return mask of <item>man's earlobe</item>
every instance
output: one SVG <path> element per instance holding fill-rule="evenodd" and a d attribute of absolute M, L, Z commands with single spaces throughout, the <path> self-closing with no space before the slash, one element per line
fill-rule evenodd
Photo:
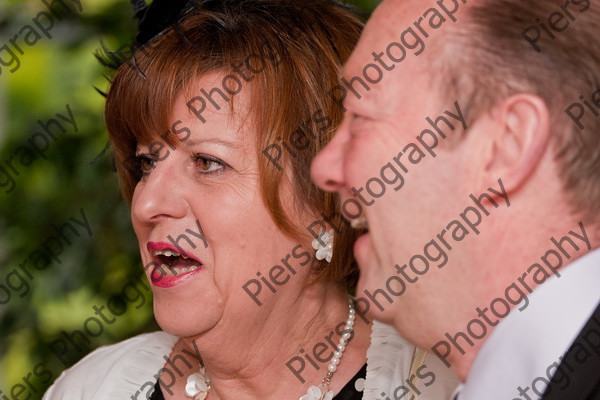
<path fill-rule="evenodd" d="M 497 103 L 492 113 L 495 130 L 488 154 L 488 159 L 485 166 L 486 180 L 494 181 L 501 177 L 507 191 L 509 192 L 523 185 L 534 172 L 540 163 L 549 147 L 550 131 L 551 127 L 549 109 L 544 100 L 533 94 L 522 93 L 510 96 Z"/>

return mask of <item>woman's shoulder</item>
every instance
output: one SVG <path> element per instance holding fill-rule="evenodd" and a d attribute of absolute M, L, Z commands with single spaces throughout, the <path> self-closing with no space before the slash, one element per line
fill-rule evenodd
<path fill-rule="evenodd" d="M 446 367 L 437 357 L 416 347 L 406 340 L 391 326 L 375 321 L 373 321 L 371 337 L 371 345 L 367 352 L 367 372 L 363 400 L 373 400 L 381 398 L 405 398 L 409 399 L 418 396 L 418 400 L 433 400 L 449 398 L 457 386 L 459 382 L 451 369 Z"/>
<path fill-rule="evenodd" d="M 153 385 L 156 380 L 154 376 L 164 364 L 178 338 L 165 332 L 154 332 L 139 335 L 116 344 L 100 347 L 82 359 L 76 364 L 62 373 L 44 395 L 44 400 L 94 399 L 95 400 L 115 398 L 129 398 L 149 382 Z"/>

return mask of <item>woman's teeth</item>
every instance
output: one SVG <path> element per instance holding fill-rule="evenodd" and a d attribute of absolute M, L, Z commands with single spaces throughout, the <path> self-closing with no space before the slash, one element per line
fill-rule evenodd
<path fill-rule="evenodd" d="M 183 255 L 171 250 L 164 250 L 162 251 L 156 251 L 152 253 L 155 255 L 161 255 L 169 257 L 180 257 L 184 259 L 188 259 L 190 258 L 186 257 Z"/>
<path fill-rule="evenodd" d="M 182 267 L 172 267 L 168 265 L 162 263 L 160 267 L 164 269 L 176 269 L 176 272 L 179 273 L 184 273 L 193 271 L 198 269 L 202 267 L 198 265 L 196 265 L 188 267 L 180 268 Z"/>
<path fill-rule="evenodd" d="M 166 249 L 168 250 L 155 251 L 151 253 L 160 262 L 160 269 L 166 273 L 170 272 L 171 274 L 176 275 L 193 271 L 201 268 L 203 264 L 198 261 L 183 255 L 175 251 Z"/>

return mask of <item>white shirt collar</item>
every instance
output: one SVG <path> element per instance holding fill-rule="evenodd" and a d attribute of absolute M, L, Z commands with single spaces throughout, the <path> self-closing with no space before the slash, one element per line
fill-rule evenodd
<path fill-rule="evenodd" d="M 554 363 L 560 363 L 560 358 L 568 349 L 597 306 L 600 301 L 600 292 L 598 288 L 600 281 L 600 249 L 596 249 L 583 256 L 559 271 L 560 277 L 553 276 L 537 287 L 529 297 L 530 305 L 520 313 L 516 306 L 505 319 L 500 322 L 482 347 L 473 364 L 465 383 L 458 387 L 455 394 L 460 393 L 459 400 L 503 400 L 517 398 L 523 398 L 518 388 L 528 389 L 527 394 L 533 400 L 541 398 L 530 388 L 535 379 L 537 391 L 542 395 L 546 384 L 541 378 L 547 379 L 547 373 L 551 377 L 557 368 L 547 369 Z"/>

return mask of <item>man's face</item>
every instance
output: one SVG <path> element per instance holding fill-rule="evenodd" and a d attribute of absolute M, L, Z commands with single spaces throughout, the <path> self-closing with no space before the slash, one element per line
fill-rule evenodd
<path fill-rule="evenodd" d="M 423 254 L 424 245 L 436 237 L 445 226 L 460 213 L 474 188 L 468 185 L 473 173 L 469 167 L 469 155 L 462 142 L 452 146 L 441 144 L 434 150 L 436 157 L 427 152 L 417 139 L 424 129 L 432 129 L 426 118 L 437 119 L 446 110 L 457 114 L 454 102 L 458 95 L 439 93 L 429 68 L 436 55 L 426 53 L 434 50 L 433 41 L 443 41 L 444 30 L 440 29 L 427 39 L 428 47 L 419 56 L 410 53 L 390 71 L 384 71 L 382 80 L 366 91 L 356 82 L 355 87 L 361 91 L 361 98 L 347 94 L 344 105 L 347 111 L 342 125 L 332 141 L 316 158 L 312 166 L 313 178 L 322 189 L 339 192 L 343 211 L 350 220 L 358 214 L 357 201 L 362 209 L 361 219 L 368 224 L 368 233 L 357 240 L 353 251 L 362 270 L 356 296 L 364 296 L 364 290 L 374 291 L 385 287 L 387 279 L 392 275 L 399 275 L 395 267 L 406 265 L 414 254 Z M 430 271 L 413 284 L 407 283 L 407 290 L 390 304 L 382 295 L 377 297 L 384 311 L 371 304 L 370 308 L 375 318 L 394 325 L 410 340 L 417 334 L 423 334 L 437 313 L 444 313 L 440 306 L 454 295 L 452 281 L 461 271 L 435 267 L 436 263 L 431 262 Z M 365 66 L 373 61 L 373 53 L 385 50 L 389 43 L 399 40 L 399 32 L 423 15 L 429 6 L 416 2 L 386 1 L 378 8 L 369 22 L 355 51 L 343 69 L 343 78 L 349 81 L 356 76 L 362 77 Z M 455 144 L 464 130 L 461 122 L 446 116 L 455 128 L 454 132 L 442 123 L 440 127 Z M 410 326 L 418 326 L 421 332 L 409 332 Z M 420 147 L 425 155 L 420 155 L 411 143 Z M 452 258 L 461 250 L 453 249 Z M 422 136 L 426 142 L 431 142 L 427 136 Z"/>

